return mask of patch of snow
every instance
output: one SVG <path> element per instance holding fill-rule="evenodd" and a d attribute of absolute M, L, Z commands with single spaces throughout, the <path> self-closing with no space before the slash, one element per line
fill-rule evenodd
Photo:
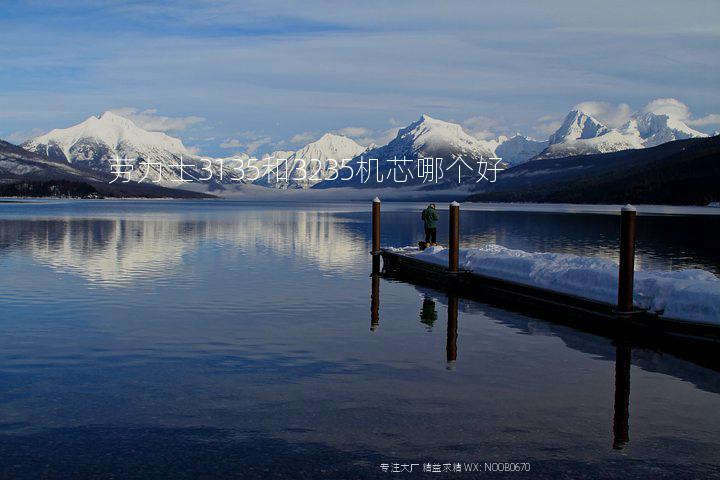
<path fill-rule="evenodd" d="M 461 268 L 486 276 L 551 290 L 612 304 L 617 302 L 618 266 L 614 260 L 557 253 L 531 253 L 491 244 L 479 248 L 459 249 L 459 264 Z M 639 308 L 646 309 L 670 318 L 691 321 L 720 324 L 720 279 L 712 273 L 701 269 L 685 269 L 676 271 L 639 270 L 635 272 L 634 291 L 634 304 Z M 416 247 L 403 247 L 390 250 L 435 264 L 446 265 L 448 261 L 448 251 L 444 247 L 436 246 L 421 251 Z"/>

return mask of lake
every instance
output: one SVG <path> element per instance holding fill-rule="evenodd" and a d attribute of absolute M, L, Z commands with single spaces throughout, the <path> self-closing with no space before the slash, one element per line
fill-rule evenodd
<path fill-rule="evenodd" d="M 320 204 L 245 203 L 221 201 L 66 201 L 0 203 L 0 477 L 5 478 L 327 478 L 448 477 L 449 473 L 422 473 L 423 467 L 478 463 L 528 465 L 530 472 L 507 474 L 528 478 L 720 478 L 720 373 L 662 352 L 598 336 L 538 318 L 403 283 L 379 278 L 374 316 L 370 270 L 370 203 Z M 552 207 L 462 206 L 461 231 L 463 247 L 492 243 L 530 251 L 566 252 L 617 258 L 619 218 L 611 208 L 565 206 Z M 720 217 L 710 209 L 639 209 L 637 268 L 676 269 L 696 266 L 720 274 Z M 383 203 L 382 244 L 411 245 L 421 238 L 420 204 Z M 447 206 L 440 206 L 439 241 L 447 240 Z M 393 464 L 408 465 L 414 473 L 392 473 Z"/>

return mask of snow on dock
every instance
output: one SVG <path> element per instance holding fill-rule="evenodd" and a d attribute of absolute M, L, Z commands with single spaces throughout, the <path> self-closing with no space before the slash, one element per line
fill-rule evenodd
<path fill-rule="evenodd" d="M 618 264 L 610 259 L 555 253 L 532 253 L 491 244 L 479 248 L 459 249 L 459 268 L 481 275 L 582 297 L 610 304 L 616 304 L 618 292 Z M 667 318 L 720 325 L 720 278 L 710 272 L 699 269 L 685 269 L 676 271 L 640 270 L 635 272 L 633 300 L 635 307 L 657 313 Z M 421 251 L 416 247 L 387 248 L 388 251 L 431 263 L 446 266 L 448 262 L 448 250 L 440 245 Z"/>

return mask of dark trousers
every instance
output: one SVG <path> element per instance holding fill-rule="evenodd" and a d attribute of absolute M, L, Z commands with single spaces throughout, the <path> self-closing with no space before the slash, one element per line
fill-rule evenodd
<path fill-rule="evenodd" d="M 428 243 L 437 243 L 436 240 L 436 228 L 429 228 L 425 227 L 425 242 Z"/>

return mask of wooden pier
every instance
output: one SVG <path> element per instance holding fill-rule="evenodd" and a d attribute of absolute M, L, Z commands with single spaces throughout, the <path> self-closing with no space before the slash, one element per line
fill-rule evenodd
<path fill-rule="evenodd" d="M 376 198 L 373 203 L 373 249 L 373 274 L 424 286 L 447 292 L 449 295 L 472 299 L 545 319 L 595 333 L 616 335 L 619 331 L 624 336 L 631 336 L 643 341 L 651 340 L 653 344 L 674 347 L 689 342 L 695 345 L 702 342 L 696 354 L 720 357 L 720 325 L 692 322 L 660 316 L 655 313 L 634 308 L 632 304 L 635 243 L 635 209 L 629 205 L 623 208 L 621 214 L 621 229 L 618 304 L 612 304 L 534 286 L 486 276 L 458 268 L 459 236 L 459 205 L 454 202 L 450 207 L 450 231 L 449 260 L 447 266 L 427 262 L 380 246 L 380 201 Z M 718 365 L 717 358 L 711 364 Z M 382 261 L 382 272 L 380 268 L 380 257 Z"/>
<path fill-rule="evenodd" d="M 458 358 L 458 328 L 459 298 L 466 298 L 556 324 L 561 324 L 574 329 L 610 338 L 615 346 L 615 381 L 612 426 L 612 449 L 621 450 L 630 442 L 630 397 L 632 354 L 634 348 L 657 350 L 716 371 L 720 372 L 720 326 L 665 318 L 654 313 L 634 308 L 632 301 L 634 275 L 635 229 L 636 211 L 630 206 L 622 208 L 618 297 L 617 304 L 596 301 L 582 297 L 482 275 L 458 268 L 459 246 L 459 206 L 454 201 L 450 208 L 450 242 L 447 266 L 426 262 L 380 246 L 380 200 L 376 198 L 373 204 L 371 299 L 370 330 L 374 332 L 380 327 L 380 279 L 385 278 L 433 288 L 447 294 L 447 337 L 445 351 L 448 371 L 454 369 Z M 425 314 L 426 303 L 430 304 L 429 310 L 434 314 L 434 301 L 424 298 L 421 317 Z"/>

